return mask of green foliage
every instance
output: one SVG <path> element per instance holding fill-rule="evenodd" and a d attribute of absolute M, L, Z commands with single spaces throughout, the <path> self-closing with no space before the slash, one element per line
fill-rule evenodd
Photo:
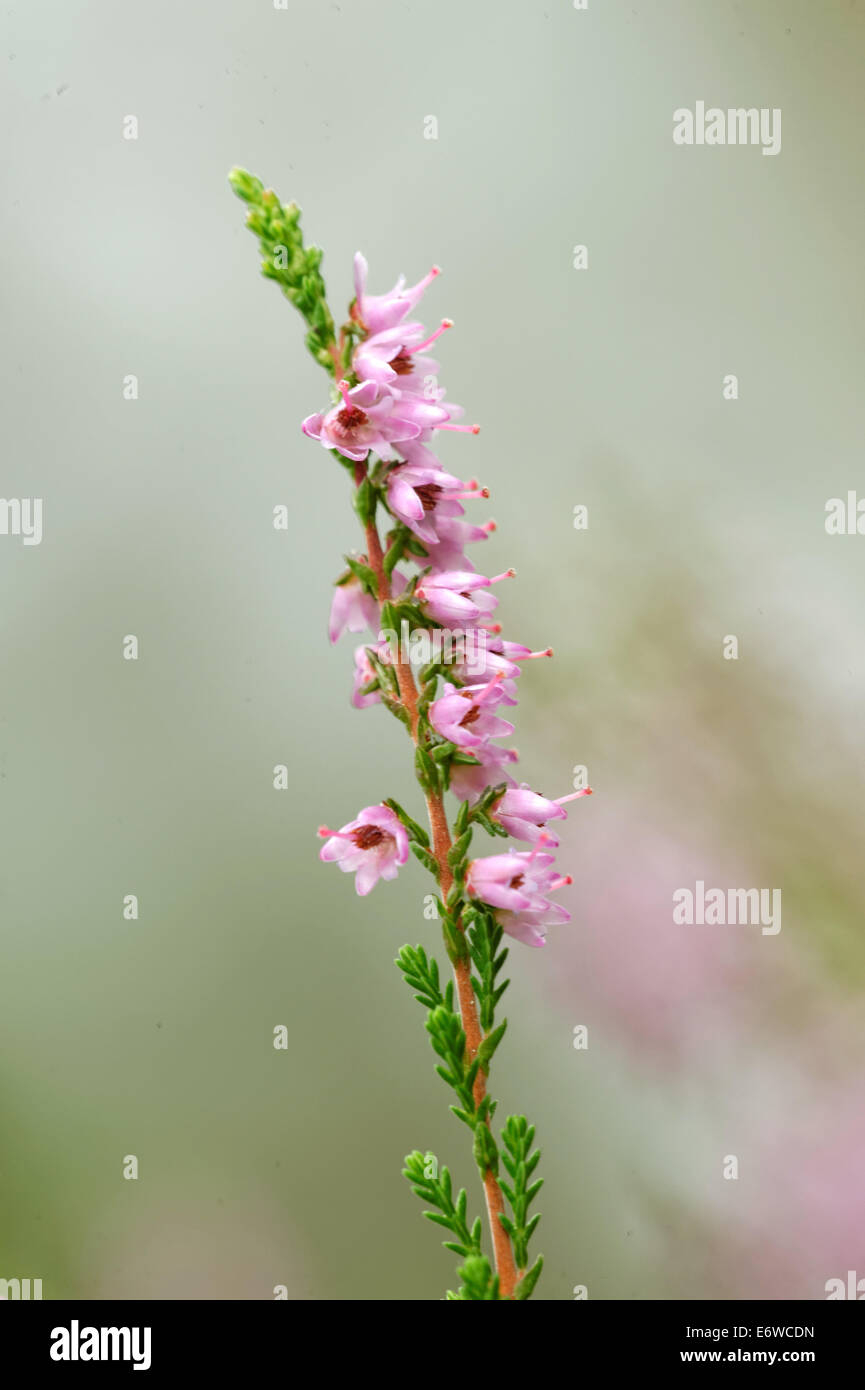
<path fill-rule="evenodd" d="M 393 798 L 385 798 L 383 804 L 393 810 L 407 831 L 410 839 L 427 848 L 430 844 L 428 833 L 417 822 L 412 819 L 400 804 Z"/>
<path fill-rule="evenodd" d="M 524 1301 L 530 1297 L 539 1278 L 543 1267 L 543 1257 L 539 1255 L 533 1266 L 526 1273 L 516 1286 L 514 1296 L 517 1301 Z"/>
<path fill-rule="evenodd" d="M 428 1015 L 426 1026 L 434 1050 L 441 1060 L 436 1066 L 437 1073 L 456 1092 L 460 1105 L 450 1107 L 456 1115 L 471 1128 L 475 1127 L 477 1114 L 472 1090 L 479 1068 L 477 1060 L 466 1062 L 466 1038 L 459 1014 L 438 1004 Z"/>
<path fill-rule="evenodd" d="M 529 1180 L 540 1159 L 540 1151 L 531 1152 L 535 1131 L 524 1116 L 509 1116 L 502 1129 L 503 1150 L 501 1159 L 512 1181 L 512 1186 L 502 1180 L 501 1187 L 513 1213 L 513 1221 L 506 1216 L 501 1217 L 501 1224 L 511 1238 L 517 1267 L 522 1271 L 528 1263 L 528 1243 L 540 1219 L 540 1214 L 527 1218 L 528 1208 L 543 1184 L 542 1178 L 529 1185 Z M 539 1268 L 534 1276 L 535 1283 L 540 1272 Z"/>
<path fill-rule="evenodd" d="M 449 981 L 443 993 L 440 987 L 438 965 L 434 959 L 428 958 L 422 946 L 415 947 L 403 946 L 400 951 L 395 963 L 402 972 L 409 986 L 416 991 L 415 997 L 421 1004 L 430 1009 L 442 1006 L 451 1011 L 453 1006 L 453 982 Z"/>
<path fill-rule="evenodd" d="M 455 1240 L 442 1242 L 446 1248 L 467 1259 L 479 1256 L 482 1226 L 481 1218 L 477 1216 L 470 1229 L 467 1223 L 467 1198 L 465 1190 L 461 1188 L 454 1201 L 449 1170 L 444 1166 L 439 1176 L 437 1161 L 431 1153 L 423 1154 L 417 1150 L 406 1156 L 403 1173 L 412 1186 L 414 1193 L 436 1210 L 423 1212 L 426 1218 L 448 1230 L 455 1236 Z"/>
<path fill-rule="evenodd" d="M 368 477 L 364 477 L 353 493 L 352 500 L 355 511 L 361 523 L 365 527 L 373 522 L 375 518 L 376 508 L 379 500 L 377 490 L 370 481 Z"/>
<path fill-rule="evenodd" d="M 439 793 L 441 789 L 441 784 L 438 765 L 426 748 L 419 742 L 415 751 L 415 769 L 417 778 L 425 792 Z"/>
<path fill-rule="evenodd" d="M 498 1276 L 493 1273 L 489 1260 L 483 1254 L 467 1258 L 465 1262 L 457 1271 L 464 1282 L 456 1294 L 449 1292 L 447 1298 L 451 1300 L 495 1301 L 500 1299 Z"/>
<path fill-rule="evenodd" d="M 415 856 L 424 866 L 427 870 L 437 878 L 438 876 L 438 865 L 434 855 L 424 846 L 415 841 L 410 841 L 410 847 Z"/>
<path fill-rule="evenodd" d="M 482 1031 L 488 1034 L 493 1029 L 496 1008 L 509 983 L 508 979 L 498 985 L 497 978 L 507 959 L 509 952 L 507 948 L 500 950 L 504 933 L 494 915 L 484 904 L 471 903 L 463 910 L 463 920 L 469 944 L 469 949 L 475 971 L 472 977 L 472 983 L 478 1001 Z"/>
<path fill-rule="evenodd" d="M 500 824 L 491 818 L 495 806 L 506 790 L 506 784 L 501 784 L 486 788 L 483 794 L 471 809 L 467 809 L 466 825 L 473 822 L 478 824 L 492 836 L 507 837 L 508 831 Z"/>
<path fill-rule="evenodd" d="M 396 565 L 404 557 L 406 540 L 410 534 L 408 527 L 401 523 L 386 536 L 387 548 L 385 552 L 383 565 L 385 574 L 390 578 Z"/>
<path fill-rule="evenodd" d="M 365 593 L 374 598 L 378 598 L 376 575 L 370 566 L 352 556 L 345 556 L 346 562 L 351 572 L 358 581 Z"/>
<path fill-rule="evenodd" d="M 305 247 L 300 226 L 300 210 L 294 202 L 284 206 L 273 191 L 265 188 L 258 178 L 244 170 L 235 167 L 228 177 L 235 194 L 248 205 L 247 225 L 258 238 L 262 259 L 261 271 L 264 276 L 275 281 L 305 319 L 309 327 L 305 343 L 316 361 L 335 375 L 332 350 L 335 346 L 334 324 L 326 299 L 325 283 L 319 270 L 323 252 L 316 246 Z"/>

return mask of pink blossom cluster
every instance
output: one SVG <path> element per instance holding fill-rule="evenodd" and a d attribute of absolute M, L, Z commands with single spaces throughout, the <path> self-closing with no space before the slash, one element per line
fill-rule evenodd
<path fill-rule="evenodd" d="M 338 382 L 339 400 L 329 411 L 308 416 L 302 423 L 304 433 L 356 463 L 364 465 L 373 453 L 388 467 L 382 483 L 388 511 L 412 533 L 426 554 L 416 557 L 421 571 L 411 599 L 430 623 L 452 629 L 484 629 L 483 661 L 451 666 L 427 714 L 431 728 L 471 760 L 452 763 L 449 787 L 459 799 L 474 805 L 489 787 L 505 785 L 488 814 L 513 838 L 533 845 L 530 851 L 511 851 L 472 860 L 465 880 L 468 897 L 488 905 L 506 932 L 529 945 L 544 945 L 546 926 L 569 921 L 569 914 L 548 895 L 572 880 L 556 873 L 551 852 L 560 843 L 547 824 L 565 817 L 564 803 L 590 793 L 590 788 L 550 801 L 510 775 L 519 754 L 497 741 L 511 736 L 515 728 L 498 710 L 517 704 L 516 682 L 525 661 L 553 654 L 503 639 L 493 618 L 498 602 L 492 586 L 514 575 L 513 569 L 489 578 L 478 572 L 465 554 L 466 545 L 487 539 L 495 523 L 475 525 L 465 519 L 465 501 L 489 496 L 475 480 L 463 481 L 443 468 L 432 446 L 440 429 L 478 433 L 478 426 L 457 424 L 464 411 L 446 400 L 437 378 L 439 364 L 426 352 L 453 323 L 446 318 L 432 334 L 410 316 L 439 271 L 436 266 L 412 288 L 401 279 L 387 295 L 367 294 L 367 263 L 359 253 L 354 264 L 356 298 L 351 313 L 361 337 L 353 349 L 351 364 L 356 383 Z M 407 857 L 408 835 L 396 814 L 387 806 L 368 807 L 339 831 L 319 830 L 327 840 L 320 857 L 356 874 L 356 891 L 366 895 L 380 877 L 391 880 Z M 380 607 L 352 574 L 336 587 L 330 619 L 330 638 L 369 630 L 379 639 Z M 353 704 L 360 709 L 381 699 L 377 691 L 364 692 L 375 678 L 370 652 L 382 663 L 390 660 L 386 643 L 378 640 L 356 647 Z M 391 593 L 398 598 L 410 581 L 394 569 Z"/>

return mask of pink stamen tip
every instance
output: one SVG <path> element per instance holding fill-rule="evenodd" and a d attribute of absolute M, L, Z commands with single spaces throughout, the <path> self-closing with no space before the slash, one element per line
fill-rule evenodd
<path fill-rule="evenodd" d="M 551 843 L 552 837 L 543 831 L 533 846 L 528 857 L 528 863 L 531 864 L 536 856 L 541 851 L 543 844 Z"/>
<path fill-rule="evenodd" d="M 457 432 L 466 432 L 476 434 L 480 432 L 480 425 L 474 425 L 470 426 L 449 422 L 435 425 L 433 428 L 440 429 L 448 429 Z"/>
<path fill-rule="evenodd" d="M 481 697 L 497 685 L 504 680 L 504 674 L 499 672 L 477 693 L 477 697 Z"/>
<path fill-rule="evenodd" d="M 553 892 L 565 886 L 570 886 L 573 882 L 573 878 L 569 875 L 564 876 L 560 876 L 552 880 L 549 886 L 549 891 Z"/>
<path fill-rule="evenodd" d="M 442 334 L 446 330 L 453 327 L 453 321 L 449 319 L 443 319 L 439 328 L 432 333 L 427 339 L 416 347 L 411 348 L 412 354 L 418 354 L 434 343 Z"/>
<path fill-rule="evenodd" d="M 546 649 L 533 652 L 531 652 L 524 657 L 520 657 L 519 660 L 539 659 L 540 658 L 551 657 L 554 655 L 552 647 Z"/>
<path fill-rule="evenodd" d="M 593 794 L 591 788 L 585 788 L 574 792 L 565 796 L 555 799 L 555 804 L 562 805 L 584 796 Z"/>
<path fill-rule="evenodd" d="M 351 403 L 348 397 L 349 386 L 347 381 L 343 379 L 338 382 L 337 384 L 345 406 L 350 409 L 351 407 Z"/>
<path fill-rule="evenodd" d="M 322 838 L 328 838 L 332 837 L 337 833 L 329 829 L 326 826 L 322 825 L 318 827 L 317 835 Z"/>
<path fill-rule="evenodd" d="M 481 529 L 490 534 L 497 530 L 497 523 L 491 519 L 482 525 Z"/>
<path fill-rule="evenodd" d="M 430 274 L 433 278 L 438 276 L 441 272 L 441 268 L 435 264 L 431 267 Z"/>
<path fill-rule="evenodd" d="M 482 624 L 481 626 L 487 631 L 493 634 L 499 634 L 502 630 L 502 625 L 499 623 L 494 623 L 492 624 Z"/>
<path fill-rule="evenodd" d="M 493 577 L 489 580 L 489 584 L 491 585 L 502 580 L 515 577 L 516 573 L 515 569 L 512 568 L 498 575 Z"/>
<path fill-rule="evenodd" d="M 472 489 L 451 495 L 459 500 L 484 499 L 489 498 L 489 490 L 486 488 L 481 489 L 476 487 Z"/>

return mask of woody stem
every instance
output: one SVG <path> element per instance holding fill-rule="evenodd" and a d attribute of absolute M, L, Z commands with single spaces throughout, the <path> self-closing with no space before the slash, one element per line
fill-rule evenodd
<path fill-rule="evenodd" d="M 510 1240 L 498 1219 L 505 1211 L 504 1197 L 494 1173 L 487 1167 L 483 1178 L 488 1218 L 501 1294 L 504 1299 L 512 1299 L 518 1276 Z M 483 1040 L 472 981 L 468 955 L 452 962 L 462 1026 L 466 1039 L 466 1049 L 470 1063 L 474 1060 Z M 436 861 L 442 898 L 446 900 L 453 883 L 453 875 L 447 858 L 452 842 L 442 794 L 435 791 L 426 791 L 425 796 L 432 837 L 432 852 Z M 368 563 L 375 576 L 380 606 L 391 598 L 391 584 L 384 568 L 384 558 L 375 520 L 365 522 L 366 543 Z M 413 743 L 418 744 L 418 694 L 410 664 L 396 658 L 394 666 L 401 702 L 409 716 Z M 483 1069 L 479 1067 L 473 1090 L 476 1105 L 480 1104 L 486 1092 L 486 1079 Z M 360 486 L 366 476 L 366 465 L 357 463 L 354 471 L 355 485 Z M 463 933 L 463 926 L 460 920 L 457 928 Z"/>

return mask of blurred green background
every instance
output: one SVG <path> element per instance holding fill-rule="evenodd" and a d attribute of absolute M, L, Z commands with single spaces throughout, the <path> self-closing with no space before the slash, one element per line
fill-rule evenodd
<path fill-rule="evenodd" d="M 398 1172 L 408 1149 L 430 1147 L 481 1200 L 461 1127 L 449 1115 L 417 1008 L 391 961 L 406 940 L 441 949 L 422 908 L 429 881 L 415 863 L 364 901 L 318 858 L 315 831 L 388 794 L 420 810 L 401 728 L 381 709 L 349 709 L 351 642 L 326 644 L 330 585 L 358 535 L 342 473 L 298 426 L 327 401 L 326 377 L 303 353 L 301 320 L 257 271 L 256 249 L 225 175 L 238 162 L 302 205 L 307 236 L 323 245 L 331 306 L 342 315 L 356 248 L 369 258 L 373 291 L 442 264 L 423 317 L 456 319 L 441 352 L 445 385 L 484 431 L 442 441 L 444 466 L 489 484 L 498 532 L 474 557 L 480 568 L 518 570 L 499 607 L 509 637 L 557 651 L 525 671 L 517 720 L 523 776 L 549 796 L 568 792 L 575 764 L 587 765 L 595 796 L 574 805 L 560 851 L 574 920 L 538 952 L 513 944 L 508 1038 L 493 1073 L 502 1111 L 528 1112 L 544 1148 L 544 1299 L 646 1297 L 823 1297 L 826 1279 L 865 1269 L 862 805 L 863 538 L 826 536 L 825 500 L 863 491 L 861 78 L 865 21 L 855 0 L 604 4 L 297 0 L 281 12 L 268 0 L 29 0 L 2 14 L 5 284 L 3 496 L 44 498 L 43 544 L 1 535 L 3 681 L 0 709 L 2 980 L 0 984 L 0 1277 L 42 1277 L 45 1298 L 268 1298 L 284 1283 L 292 1299 L 436 1299 L 455 1284 L 453 1265 Z M 672 892 L 695 882 L 783 889 L 783 931 L 673 926 Z M 782 108 L 783 149 L 674 147 L 671 112 L 694 103 Z M 291 790 L 272 790 L 276 763 L 291 766 Z M 140 660 L 122 660 L 124 635 L 139 636 Z M 287 533 L 270 524 L 277 503 L 291 508 Z M 739 376 L 739 400 L 722 399 L 724 374 Z M 122 919 L 127 893 L 140 896 L 140 920 Z M 721 658 L 726 634 L 739 637 L 739 661 Z M 289 1051 L 272 1049 L 275 1025 L 288 1026 Z M 589 269 L 572 268 L 574 245 L 588 245 Z M 573 530 L 574 505 L 589 507 L 589 529 Z M 727 1154 L 739 1157 L 739 1181 L 722 1179 Z M 121 138 L 126 115 L 139 118 L 138 141 Z M 576 1025 L 589 1026 L 588 1051 L 571 1046 Z M 140 1162 L 138 1182 L 122 1179 L 126 1154 Z M 126 374 L 138 375 L 139 400 L 122 397 Z"/>

